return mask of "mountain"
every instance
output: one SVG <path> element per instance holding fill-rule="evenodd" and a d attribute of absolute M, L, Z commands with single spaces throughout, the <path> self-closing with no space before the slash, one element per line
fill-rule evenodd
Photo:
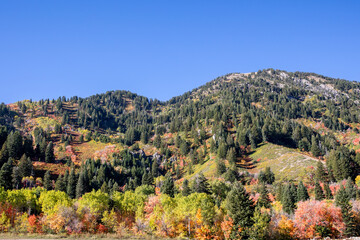
<path fill-rule="evenodd" d="M 113 91 L 84 98 L 74 97 L 67 99 L 60 96 L 57 100 L 23 101 L 1 108 L 1 117 L 2 123 L 20 130 L 23 136 L 31 135 L 35 145 L 40 143 L 42 138 L 47 142 L 52 141 L 55 145 L 56 160 L 65 160 L 69 158 L 78 165 L 88 158 L 99 158 L 106 162 L 113 158 L 112 154 L 128 148 L 135 150 L 142 149 L 148 157 L 158 152 L 161 159 L 182 159 L 183 170 L 191 159 L 195 168 L 198 162 L 204 162 L 218 158 L 219 147 L 225 144 L 223 158 L 232 151 L 235 155 L 237 166 L 256 173 L 261 161 L 268 158 L 266 155 L 259 159 L 253 158 L 258 146 L 265 144 L 275 144 L 279 148 L 284 147 L 310 161 L 297 171 L 302 172 L 304 168 L 312 165 L 317 158 L 324 159 L 332 149 L 343 146 L 350 150 L 359 150 L 359 102 L 360 83 L 326 77 L 317 74 L 267 69 L 252 73 L 232 73 L 218 78 L 200 87 L 164 102 L 147 98 L 127 91 Z M 31 159 L 42 161 L 45 155 L 35 156 Z M 311 153 L 312 145 L 317 145 L 318 149 L 317 153 Z M 44 132 L 42 137 L 35 136 L 39 129 Z M 215 172 L 210 170 L 209 177 Z M 299 174 L 291 174 L 290 178 Z"/>
<path fill-rule="evenodd" d="M 355 236 L 360 214 L 358 210 L 360 194 L 360 83 L 326 77 L 318 74 L 268 69 L 251 73 L 232 73 L 217 78 L 204 85 L 166 101 L 153 100 L 127 91 L 112 91 L 83 98 L 77 97 L 35 101 L 25 100 L 10 105 L 0 104 L 0 213 L 5 231 L 29 224 L 24 231 L 43 233 L 88 233 L 146 234 L 161 237 L 192 237 L 202 239 L 220 238 L 270 239 L 298 239 L 330 236 L 335 237 Z M 314 218 L 303 220 L 315 214 Z"/>

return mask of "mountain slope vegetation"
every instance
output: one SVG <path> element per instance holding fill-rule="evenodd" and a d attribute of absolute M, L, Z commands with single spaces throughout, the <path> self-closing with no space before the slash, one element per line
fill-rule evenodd
<path fill-rule="evenodd" d="M 272 222 L 260 217 L 260 212 L 272 211 L 269 216 L 288 216 L 281 221 L 292 221 L 296 225 L 297 202 L 311 198 L 321 201 L 316 189 L 320 181 L 323 195 L 331 184 L 331 192 L 327 192 L 328 197 L 335 195 L 345 179 L 353 190 L 348 199 L 356 199 L 359 191 L 354 182 L 360 171 L 360 83 L 326 77 L 319 74 L 267 69 L 252 73 L 233 73 L 222 76 L 206 84 L 167 101 L 151 99 L 126 91 L 113 91 L 84 98 L 77 97 L 39 100 L 41 101 L 24 100 L 10 105 L 0 104 L 0 184 L 5 195 L 22 190 L 37 191 L 36 195 L 59 194 L 58 198 L 66 198 L 68 208 L 72 201 L 86 201 L 86 196 L 92 199 L 104 198 L 112 203 L 104 206 L 110 215 L 112 210 L 119 220 L 128 217 L 131 224 L 139 224 L 134 220 L 144 218 L 144 206 L 150 206 L 154 200 L 165 207 L 165 201 L 176 201 L 179 208 L 183 206 L 179 203 L 192 196 L 194 205 L 199 204 L 190 215 L 202 222 L 197 229 L 176 233 L 169 230 L 164 234 L 160 223 L 143 223 L 155 233 L 166 236 L 189 236 L 199 238 L 207 233 L 226 237 L 227 231 L 234 237 L 260 239 L 260 236 L 251 236 L 251 230 L 258 226 L 253 222 L 262 221 L 279 232 L 272 237 L 276 239 L 282 234 L 279 226 L 271 226 Z M 313 236 L 353 236 L 345 212 L 349 201 L 336 205 L 342 210 L 344 229 L 322 226 L 330 231 L 314 227 Z M 243 201 L 249 218 L 241 220 L 230 201 Z M 126 194 L 139 195 L 142 202 L 133 209 L 127 209 Z M 108 226 L 104 215 L 97 211 L 94 221 L 104 227 L 105 231 L 115 232 L 115 226 Z M 38 202 L 37 208 L 30 209 L 28 214 L 46 213 Z M 207 202 L 211 209 L 200 206 L 200 202 Z M 29 209 L 25 203 L 17 212 Z M 51 233 L 56 228 L 47 221 Z M 215 215 L 223 219 L 214 224 Z M 241 195 L 244 191 L 249 195 L 247 200 Z M 179 216 L 178 224 L 186 219 Z M 171 200 L 165 200 L 160 196 L 168 196 Z M 298 232 L 293 237 L 305 236 Z M 231 228 L 222 229 L 227 223 Z M 78 213 L 80 219 L 85 216 Z M 66 229 L 65 223 L 60 229 Z M 299 231 L 295 226 L 294 232 Z"/>

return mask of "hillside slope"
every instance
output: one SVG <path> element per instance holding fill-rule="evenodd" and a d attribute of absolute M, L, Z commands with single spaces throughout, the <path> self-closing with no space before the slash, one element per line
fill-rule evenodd
<path fill-rule="evenodd" d="M 289 179 L 298 179 L 307 168 L 314 165 L 317 159 L 325 160 L 332 149 L 336 150 L 341 146 L 346 146 L 350 151 L 359 149 L 360 129 L 359 117 L 360 83 L 326 77 L 311 73 L 290 72 L 268 69 L 254 73 L 243 74 L 239 73 L 227 74 L 191 91 L 165 102 L 154 100 L 126 91 L 113 91 L 84 98 L 73 97 L 69 99 L 63 97 L 56 100 L 22 101 L 8 106 L 10 111 L 4 106 L 1 115 L 3 124 L 21 131 L 23 136 L 31 136 L 34 146 L 53 142 L 57 161 L 57 167 L 53 174 L 64 173 L 71 161 L 78 166 L 87 159 L 98 159 L 104 162 L 110 162 L 124 175 L 119 184 L 129 184 L 130 178 L 140 184 L 145 171 L 152 171 L 153 161 L 157 159 L 160 175 L 170 171 L 174 177 L 180 179 L 202 171 L 209 177 L 222 177 L 216 169 L 219 162 L 224 162 L 227 171 L 236 166 L 236 175 L 243 171 L 255 173 L 269 165 L 276 173 L 278 180 Z M 129 149 L 134 159 L 147 159 L 148 163 L 125 164 L 124 156 Z M 32 161 L 44 161 L 44 153 L 32 153 Z M 349 158 L 356 164 L 355 152 L 349 152 Z M 46 164 L 34 164 L 35 169 L 41 165 L 42 169 L 46 169 Z M 358 170 L 354 168 L 351 174 L 356 175 Z"/>

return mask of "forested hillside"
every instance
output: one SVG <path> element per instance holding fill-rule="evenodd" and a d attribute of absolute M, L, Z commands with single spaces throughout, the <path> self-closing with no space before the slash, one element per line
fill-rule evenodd
<path fill-rule="evenodd" d="M 84 98 L 78 97 L 20 101 L 10 105 L 0 104 L 0 232 L 78 234 L 87 232 L 100 234 L 111 233 L 119 236 L 140 235 L 144 237 L 188 237 L 200 239 L 304 239 L 318 237 L 340 238 L 360 235 L 360 83 L 326 77 L 318 74 L 267 69 L 253 73 L 233 73 L 218 78 L 200 87 L 164 102 L 148 98 L 126 91 L 113 91 Z"/>

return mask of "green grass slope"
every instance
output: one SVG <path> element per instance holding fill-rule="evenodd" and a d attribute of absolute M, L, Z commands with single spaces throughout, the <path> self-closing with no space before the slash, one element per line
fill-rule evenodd
<path fill-rule="evenodd" d="M 249 170 L 254 173 L 259 172 L 269 166 L 274 173 L 276 177 L 276 181 L 293 180 L 299 180 L 304 175 L 307 168 L 311 166 L 316 166 L 317 159 L 301 153 L 293 149 L 269 143 L 267 143 L 257 148 L 255 152 L 249 156 L 254 160 L 255 169 Z"/>

